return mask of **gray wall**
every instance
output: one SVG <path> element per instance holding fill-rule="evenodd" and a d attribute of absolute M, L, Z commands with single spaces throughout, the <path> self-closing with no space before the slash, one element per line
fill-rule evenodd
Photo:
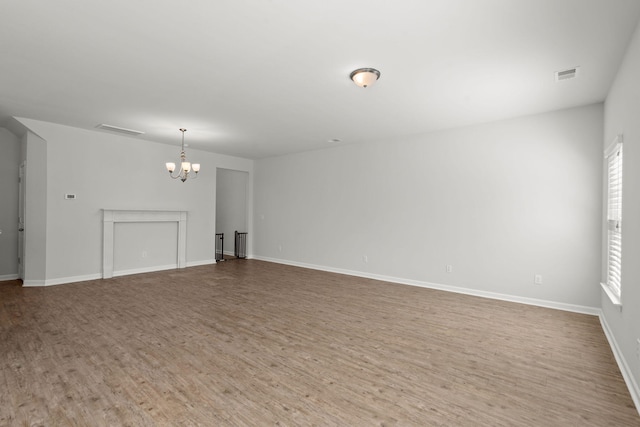
<path fill-rule="evenodd" d="M 595 312 L 600 303 L 601 194 L 603 105 L 596 105 L 395 140 L 351 145 L 330 149 L 255 161 L 255 212 L 256 230 L 254 253 L 259 258 L 363 275 L 489 295 L 551 302 L 567 308 Z M 543 277 L 542 285 L 533 284 L 536 273 Z M 453 271 L 447 274 L 445 265 L 452 265 Z"/>
<path fill-rule="evenodd" d="M 48 215 L 47 172 L 47 143 L 36 134 L 27 131 L 22 138 L 26 161 L 25 176 L 25 209 L 24 232 L 25 257 L 24 262 L 24 284 L 29 285 L 44 285 L 47 276 L 47 253 L 58 250 L 64 253 L 65 247 L 50 246 L 47 232 L 49 219 Z M 67 260 L 66 264 L 72 261 Z"/>
<path fill-rule="evenodd" d="M 614 339 L 614 350 L 620 351 L 618 355 L 623 361 L 623 374 L 627 375 L 627 382 L 634 389 L 636 405 L 640 409 L 640 333 L 640 256 L 640 86 L 637 80 L 640 73 L 640 27 L 638 27 L 632 40 L 627 53 L 605 103 L 605 133 L 603 149 L 611 143 L 617 134 L 623 134 L 624 138 L 623 180 L 622 245 L 622 277 L 621 281 L 622 293 L 622 311 L 614 307 L 606 294 L 602 292 L 602 308 L 605 325 Z M 602 281 L 606 280 L 606 268 L 603 268 Z M 606 253 L 603 251 L 603 267 L 605 264 Z M 603 225 L 603 237 L 606 231 Z"/>
<path fill-rule="evenodd" d="M 164 163 L 178 158 L 180 147 L 156 143 L 95 131 L 91 131 L 34 120 L 19 118 L 19 122 L 29 129 L 29 135 L 40 140 L 39 144 L 27 142 L 27 183 L 37 171 L 45 171 L 44 188 L 28 189 L 27 200 L 39 203 L 38 207 L 28 208 L 27 215 L 41 215 L 37 237 L 39 244 L 26 247 L 40 250 L 26 258 L 28 284 L 34 285 L 63 283 L 100 277 L 102 269 L 102 209 L 147 210 L 188 210 L 187 235 L 187 265 L 212 264 L 214 257 L 216 168 L 220 167 L 251 172 L 254 161 L 189 149 L 187 154 L 202 164 L 202 170 L 197 179 L 185 183 L 168 178 Z M 162 267 L 167 265 L 168 253 L 156 249 L 153 244 L 138 248 L 138 233 L 121 233 L 129 242 L 119 241 L 129 247 L 140 249 L 138 254 L 116 259 L 123 270 L 149 269 L 154 266 Z M 35 271 L 36 275 L 29 275 L 29 265 L 47 265 Z M 65 193 L 77 194 L 77 200 L 64 200 Z M 34 229 L 33 221 L 26 231 Z"/>
<path fill-rule="evenodd" d="M 20 158 L 20 142 L 17 136 L 6 129 L 0 127 L 0 194 L 1 198 L 0 209 L 0 280 L 16 278 L 18 273 L 18 226 L 18 178 Z"/>

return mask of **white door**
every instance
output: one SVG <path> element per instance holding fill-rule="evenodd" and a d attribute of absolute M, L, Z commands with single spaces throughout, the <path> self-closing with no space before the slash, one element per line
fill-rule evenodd
<path fill-rule="evenodd" d="M 25 205 L 25 196 L 24 173 L 26 164 L 24 162 L 20 165 L 19 172 L 19 193 L 18 191 L 19 199 L 18 234 L 18 275 L 20 279 L 24 280 L 24 227 Z"/>

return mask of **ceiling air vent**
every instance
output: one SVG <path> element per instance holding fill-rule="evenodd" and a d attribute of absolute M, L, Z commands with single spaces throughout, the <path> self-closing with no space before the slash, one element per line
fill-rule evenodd
<path fill-rule="evenodd" d="M 555 78 L 557 82 L 565 80 L 573 79 L 577 76 L 579 69 L 579 67 L 574 67 L 572 68 L 560 71 L 555 72 Z"/>
<path fill-rule="evenodd" d="M 120 127 L 106 124 L 100 124 L 96 126 L 96 128 L 109 131 L 121 133 L 129 135 L 137 136 L 138 135 L 144 134 L 145 132 Z"/>

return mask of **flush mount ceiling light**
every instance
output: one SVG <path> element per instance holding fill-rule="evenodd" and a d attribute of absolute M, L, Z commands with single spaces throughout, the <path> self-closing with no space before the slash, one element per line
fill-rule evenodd
<path fill-rule="evenodd" d="M 196 163 L 192 164 L 186 160 L 186 155 L 184 150 L 185 146 L 184 141 L 184 134 L 186 131 L 185 127 L 179 129 L 182 133 L 182 141 L 181 152 L 180 156 L 181 160 L 180 164 L 181 164 L 180 170 L 178 174 L 174 176 L 173 173 L 175 169 L 176 164 L 172 162 L 167 162 L 166 167 L 172 179 L 181 179 L 182 182 L 184 182 L 188 179 L 190 171 L 193 171 L 196 176 L 192 179 L 195 179 L 200 169 L 200 164 Z"/>
<path fill-rule="evenodd" d="M 373 68 L 362 68 L 354 70 L 352 73 L 351 71 L 350 77 L 354 82 L 357 86 L 366 88 L 372 84 L 380 78 L 380 72 Z"/>

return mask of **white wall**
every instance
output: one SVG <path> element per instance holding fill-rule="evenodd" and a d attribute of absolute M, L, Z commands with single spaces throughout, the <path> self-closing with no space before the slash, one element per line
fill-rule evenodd
<path fill-rule="evenodd" d="M 25 199 L 24 242 L 24 284 L 38 286 L 45 284 L 47 272 L 47 255 L 49 251 L 47 244 L 47 225 L 48 221 L 47 210 L 48 203 L 47 186 L 47 143 L 37 135 L 28 131 L 22 137 L 22 147 L 24 156 L 21 160 L 26 162 L 24 180 L 26 198 Z"/>
<path fill-rule="evenodd" d="M 46 263 L 45 284 L 61 283 L 101 276 L 102 267 L 102 209 L 149 210 L 188 210 L 187 235 L 187 265 L 210 264 L 214 259 L 216 167 L 224 167 L 252 172 L 253 161 L 189 149 L 187 156 L 202 163 L 202 170 L 197 179 L 184 183 L 169 178 L 163 163 L 178 158 L 179 147 L 145 141 L 133 138 L 86 130 L 28 119 L 19 118 L 19 122 L 31 131 L 41 137 L 46 145 L 45 166 L 46 176 Z M 146 259 L 140 261 L 139 268 L 155 265 L 162 266 L 166 264 L 166 253 L 149 249 Z M 65 193 L 77 194 L 77 200 L 64 200 Z M 135 269 L 135 264 L 130 260 L 124 264 L 129 269 Z M 32 160 L 29 151 L 27 157 L 28 170 L 31 170 Z M 35 195 L 27 193 L 27 201 Z M 154 252 L 159 259 L 154 260 Z"/>
<path fill-rule="evenodd" d="M 604 292 L 601 296 L 604 321 L 613 337 L 623 362 L 623 374 L 628 375 L 627 382 L 632 384 L 636 405 L 640 411 L 640 357 L 636 352 L 640 347 L 640 305 L 640 245 L 640 86 L 637 80 L 640 75 L 640 27 L 638 27 L 628 49 L 627 53 L 605 103 L 605 133 L 603 149 L 611 143 L 617 134 L 624 134 L 623 195 L 622 276 L 621 280 L 622 292 L 622 311 L 614 307 Z M 602 280 L 606 280 L 606 266 L 602 270 Z M 603 250 L 603 266 L 605 255 Z"/>
<path fill-rule="evenodd" d="M 390 277 L 423 284 L 469 289 L 476 293 L 490 293 L 551 302 L 597 311 L 599 302 L 603 106 L 599 104 L 585 107 L 390 141 L 366 143 L 255 161 L 255 225 L 254 254 L 260 258 L 372 276 Z M 533 285 L 535 274 L 542 275 L 543 285 Z M 453 265 L 453 272 L 447 274 L 444 267 Z"/>
<path fill-rule="evenodd" d="M 0 194 L 2 202 L 0 206 L 0 280 L 16 279 L 18 272 L 18 192 L 18 178 L 20 158 L 20 143 L 18 137 L 6 129 L 0 127 Z"/>
<path fill-rule="evenodd" d="M 248 223 L 247 218 L 247 185 L 249 180 L 249 176 L 247 172 L 222 169 L 218 169 L 217 173 L 216 212 L 216 233 L 224 233 L 224 252 L 228 254 L 234 254 L 234 231 L 246 232 Z"/>

